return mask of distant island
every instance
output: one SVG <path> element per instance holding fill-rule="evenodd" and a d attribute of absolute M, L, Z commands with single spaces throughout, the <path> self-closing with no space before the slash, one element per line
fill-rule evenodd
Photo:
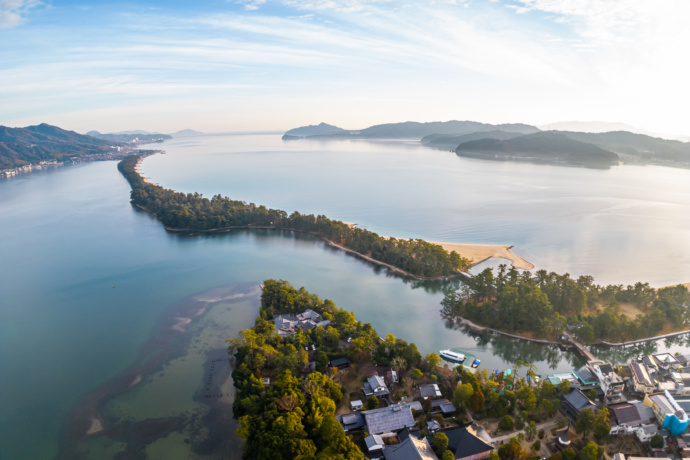
<path fill-rule="evenodd" d="M 521 160 L 551 162 L 558 162 L 577 165 L 607 167 L 617 163 L 619 159 L 617 154 L 603 149 L 593 144 L 575 140 L 561 133 L 546 131 L 504 139 L 486 138 L 466 141 L 458 145 L 455 150 L 458 155 L 486 159 Z"/>
<path fill-rule="evenodd" d="M 594 132 L 560 131 L 543 131 L 534 126 L 519 123 L 495 125 L 470 121 L 425 122 L 408 122 L 377 125 L 357 130 L 348 130 L 324 123 L 292 129 L 284 133 L 283 140 L 314 139 L 419 139 L 422 144 L 445 150 L 451 150 L 462 156 L 494 160 L 516 160 L 543 163 L 560 163 L 582 166 L 607 167 L 621 163 L 632 164 L 651 164 L 686 168 L 690 168 L 690 143 L 626 131 Z M 626 126 L 619 124 L 608 124 L 612 127 Z M 586 128 L 590 124 L 581 124 Z"/>

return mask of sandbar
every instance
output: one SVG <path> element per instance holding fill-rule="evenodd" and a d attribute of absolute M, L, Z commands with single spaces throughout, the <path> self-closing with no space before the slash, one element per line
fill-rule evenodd
<path fill-rule="evenodd" d="M 94 417 L 91 420 L 91 424 L 89 428 L 86 433 L 87 436 L 97 433 L 103 430 L 103 426 L 101 421 L 98 418 Z"/>
<path fill-rule="evenodd" d="M 491 258 L 497 258 L 509 260 L 513 267 L 519 269 L 530 270 L 534 269 L 534 265 L 526 260 L 514 254 L 509 250 L 514 246 L 508 245 L 464 244 L 435 242 L 430 243 L 439 245 L 449 252 L 454 251 L 461 256 L 470 260 L 473 266 Z"/>
<path fill-rule="evenodd" d="M 192 322 L 191 318 L 183 317 L 176 317 L 176 322 L 172 327 L 172 329 L 181 332 L 185 332 L 185 326 L 190 323 Z"/>

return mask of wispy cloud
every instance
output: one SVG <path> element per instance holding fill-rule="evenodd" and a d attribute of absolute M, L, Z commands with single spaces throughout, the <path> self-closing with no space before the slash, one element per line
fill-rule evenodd
<path fill-rule="evenodd" d="M 43 3 L 37 0 L 0 0 L 0 28 L 7 28 L 16 26 L 22 23 L 26 14 L 27 14 L 29 10 Z"/>

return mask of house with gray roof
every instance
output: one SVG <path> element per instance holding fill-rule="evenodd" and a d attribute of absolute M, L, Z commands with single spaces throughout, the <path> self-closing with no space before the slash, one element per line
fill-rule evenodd
<path fill-rule="evenodd" d="M 440 431 L 437 433 L 444 433 L 448 438 L 448 449 L 453 453 L 456 460 L 477 460 L 487 458 L 493 450 L 492 446 L 486 443 L 466 428 L 455 428 Z"/>
<path fill-rule="evenodd" d="M 381 436 L 379 435 L 370 435 L 364 439 L 368 452 L 380 451 L 384 449 L 385 445 Z"/>
<path fill-rule="evenodd" d="M 421 397 L 425 399 L 430 398 L 437 398 L 442 396 L 441 392 L 437 384 L 428 384 L 424 385 L 421 385 L 419 389 Z"/>
<path fill-rule="evenodd" d="M 405 428 L 410 428 L 415 426 L 415 422 L 409 404 L 397 404 L 383 408 L 376 409 L 361 412 L 365 419 L 366 427 L 366 431 L 370 434 L 377 434 L 383 437 L 389 437 L 394 435 Z"/>
<path fill-rule="evenodd" d="M 427 438 L 421 439 L 410 436 L 399 444 L 386 447 L 383 452 L 385 460 L 438 460 L 438 458 L 434 452 Z"/>
<path fill-rule="evenodd" d="M 590 409 L 595 410 L 596 406 L 581 390 L 575 389 L 568 394 L 564 395 L 561 409 L 566 415 L 574 420 L 576 420 L 580 412 L 585 409 Z"/>
<path fill-rule="evenodd" d="M 362 387 L 362 389 L 366 397 L 376 396 L 377 398 L 389 395 L 389 391 L 384 380 L 381 376 L 375 375 L 370 377 L 369 377 Z"/>
<path fill-rule="evenodd" d="M 609 405 L 611 429 L 610 434 L 634 434 L 637 429 L 649 425 L 655 425 L 656 418 L 651 408 L 647 407 L 641 401 L 633 401 L 633 402 Z"/>
<path fill-rule="evenodd" d="M 358 413 L 353 413 L 341 415 L 336 416 L 336 418 L 343 428 L 346 433 L 362 429 L 366 426 L 366 422 L 365 418 L 362 413 L 356 412 Z"/>

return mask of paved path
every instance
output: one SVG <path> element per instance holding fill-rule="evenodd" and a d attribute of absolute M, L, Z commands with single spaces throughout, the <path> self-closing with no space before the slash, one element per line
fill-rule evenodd
<path fill-rule="evenodd" d="M 518 433 L 522 432 L 522 430 L 516 431 L 509 434 L 491 438 L 491 443 L 495 445 L 500 445 L 502 441 L 506 441 L 513 437 L 517 437 Z M 557 425 L 557 420 L 553 420 L 551 421 L 542 423 L 537 425 L 537 432 L 542 429 L 546 430 Z"/>

